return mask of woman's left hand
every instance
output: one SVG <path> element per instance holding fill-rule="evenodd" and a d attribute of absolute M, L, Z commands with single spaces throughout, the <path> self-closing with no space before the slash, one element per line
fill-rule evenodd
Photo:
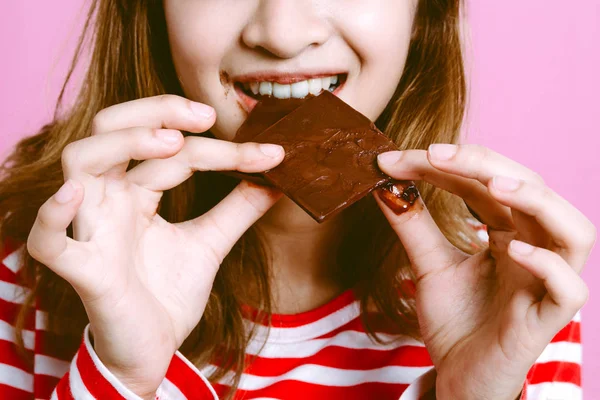
<path fill-rule="evenodd" d="M 381 192 L 375 197 L 405 247 L 416 277 L 417 312 L 422 336 L 438 373 L 436 385 L 437 399 L 476 399 L 513 400 L 519 396 L 529 369 L 558 331 L 564 327 L 587 300 L 588 289 L 579 275 L 595 242 L 596 230 L 590 221 L 572 205 L 546 186 L 538 175 L 525 167 L 484 147 L 473 145 L 432 145 L 428 151 L 414 150 L 387 153 L 379 157 L 379 166 L 386 173 L 398 180 L 422 180 L 460 196 L 488 228 L 489 248 L 474 255 L 467 254 L 454 247 L 439 230 L 420 198 L 409 212 L 397 215 L 381 200 Z"/>

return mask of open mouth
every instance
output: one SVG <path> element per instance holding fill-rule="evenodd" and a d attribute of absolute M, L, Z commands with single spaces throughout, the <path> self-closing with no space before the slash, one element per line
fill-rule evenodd
<path fill-rule="evenodd" d="M 316 96 L 326 90 L 333 93 L 342 87 L 347 78 L 347 74 L 345 73 L 294 81 L 296 82 L 286 83 L 267 81 L 259 81 L 235 82 L 234 85 L 236 91 L 244 101 L 250 110 L 256 105 L 256 103 L 265 97 L 273 97 L 279 99 L 291 99 L 289 98 L 301 99 L 311 95 Z"/>

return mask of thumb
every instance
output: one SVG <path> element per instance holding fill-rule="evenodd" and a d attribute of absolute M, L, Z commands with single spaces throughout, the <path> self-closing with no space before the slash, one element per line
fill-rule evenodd
<path fill-rule="evenodd" d="M 234 245 L 245 232 L 273 206 L 282 196 L 281 192 L 274 189 L 243 181 L 218 204 L 205 214 L 192 220 L 181 223 L 181 227 L 193 230 L 210 249 L 220 264 L 230 251 Z"/>
<path fill-rule="evenodd" d="M 67 236 L 67 228 L 72 222 L 83 200 L 84 194 L 84 187 L 77 181 L 69 179 L 60 189 L 57 193 L 46 201 L 40 208 L 27 240 L 27 250 L 32 257 L 42 263 L 72 284 L 76 281 L 79 263 L 78 259 L 82 249 L 79 248 L 80 243 Z"/>
<path fill-rule="evenodd" d="M 450 243 L 439 229 L 425 205 L 413 181 L 395 181 L 377 190 L 374 194 L 375 199 L 402 243 L 406 251 L 417 279 L 429 273 L 434 272 L 454 263 L 456 248 Z"/>

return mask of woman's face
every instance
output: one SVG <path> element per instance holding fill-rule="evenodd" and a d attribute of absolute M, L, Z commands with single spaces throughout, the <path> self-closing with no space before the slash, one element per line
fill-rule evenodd
<path fill-rule="evenodd" d="M 261 95 L 271 94 L 277 98 L 302 97 L 328 89 L 372 120 L 377 119 L 391 98 L 400 79 L 408 51 L 413 18 L 417 0 L 163 0 L 174 64 L 186 96 L 190 99 L 212 105 L 217 111 L 217 121 L 211 131 L 217 138 L 231 140 Z"/>

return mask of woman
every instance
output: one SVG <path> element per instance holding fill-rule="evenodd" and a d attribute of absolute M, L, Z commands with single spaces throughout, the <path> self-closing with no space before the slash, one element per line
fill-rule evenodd
<path fill-rule="evenodd" d="M 416 1 L 288 2 L 273 0 L 138 1 L 101 0 L 93 3 L 88 23 L 95 44 L 91 61 L 77 104 L 32 138 L 22 141 L 9 160 L 0 189 L 0 214 L 10 267 L 4 269 L 7 283 L 30 288 L 25 300 L 15 295 L 6 301 L 7 325 L 18 332 L 6 363 L 31 378 L 6 392 L 24 398 L 48 398 L 54 387 L 57 398 L 184 398 L 418 398 L 433 381 L 439 399 L 539 399 L 546 384 L 578 371 L 578 365 L 554 355 L 551 363 L 534 364 L 552 340 L 577 341 L 578 322 L 569 322 L 586 300 L 587 290 L 579 275 L 595 239 L 595 229 L 581 213 L 545 186 L 539 175 L 512 161 L 479 146 L 456 146 L 464 108 L 465 89 L 459 35 L 460 1 Z M 403 151 L 380 154 L 379 167 L 395 179 L 419 179 L 422 198 L 411 211 L 397 216 L 376 193 L 330 222 L 318 225 L 278 192 L 244 182 L 238 184 L 210 171 L 233 170 L 260 172 L 277 166 L 285 157 L 280 146 L 236 145 L 229 142 L 260 96 L 299 96 L 298 85 L 307 85 L 316 92 L 333 88 L 336 95 L 374 121 Z M 489 248 L 479 239 L 461 199 L 447 193 L 458 194 L 489 229 Z M 33 367 L 17 359 L 15 348 L 29 349 L 34 351 Z M 28 330 L 34 330 L 36 346 L 28 345 Z M 22 259 L 10 250 L 23 244 Z"/>

